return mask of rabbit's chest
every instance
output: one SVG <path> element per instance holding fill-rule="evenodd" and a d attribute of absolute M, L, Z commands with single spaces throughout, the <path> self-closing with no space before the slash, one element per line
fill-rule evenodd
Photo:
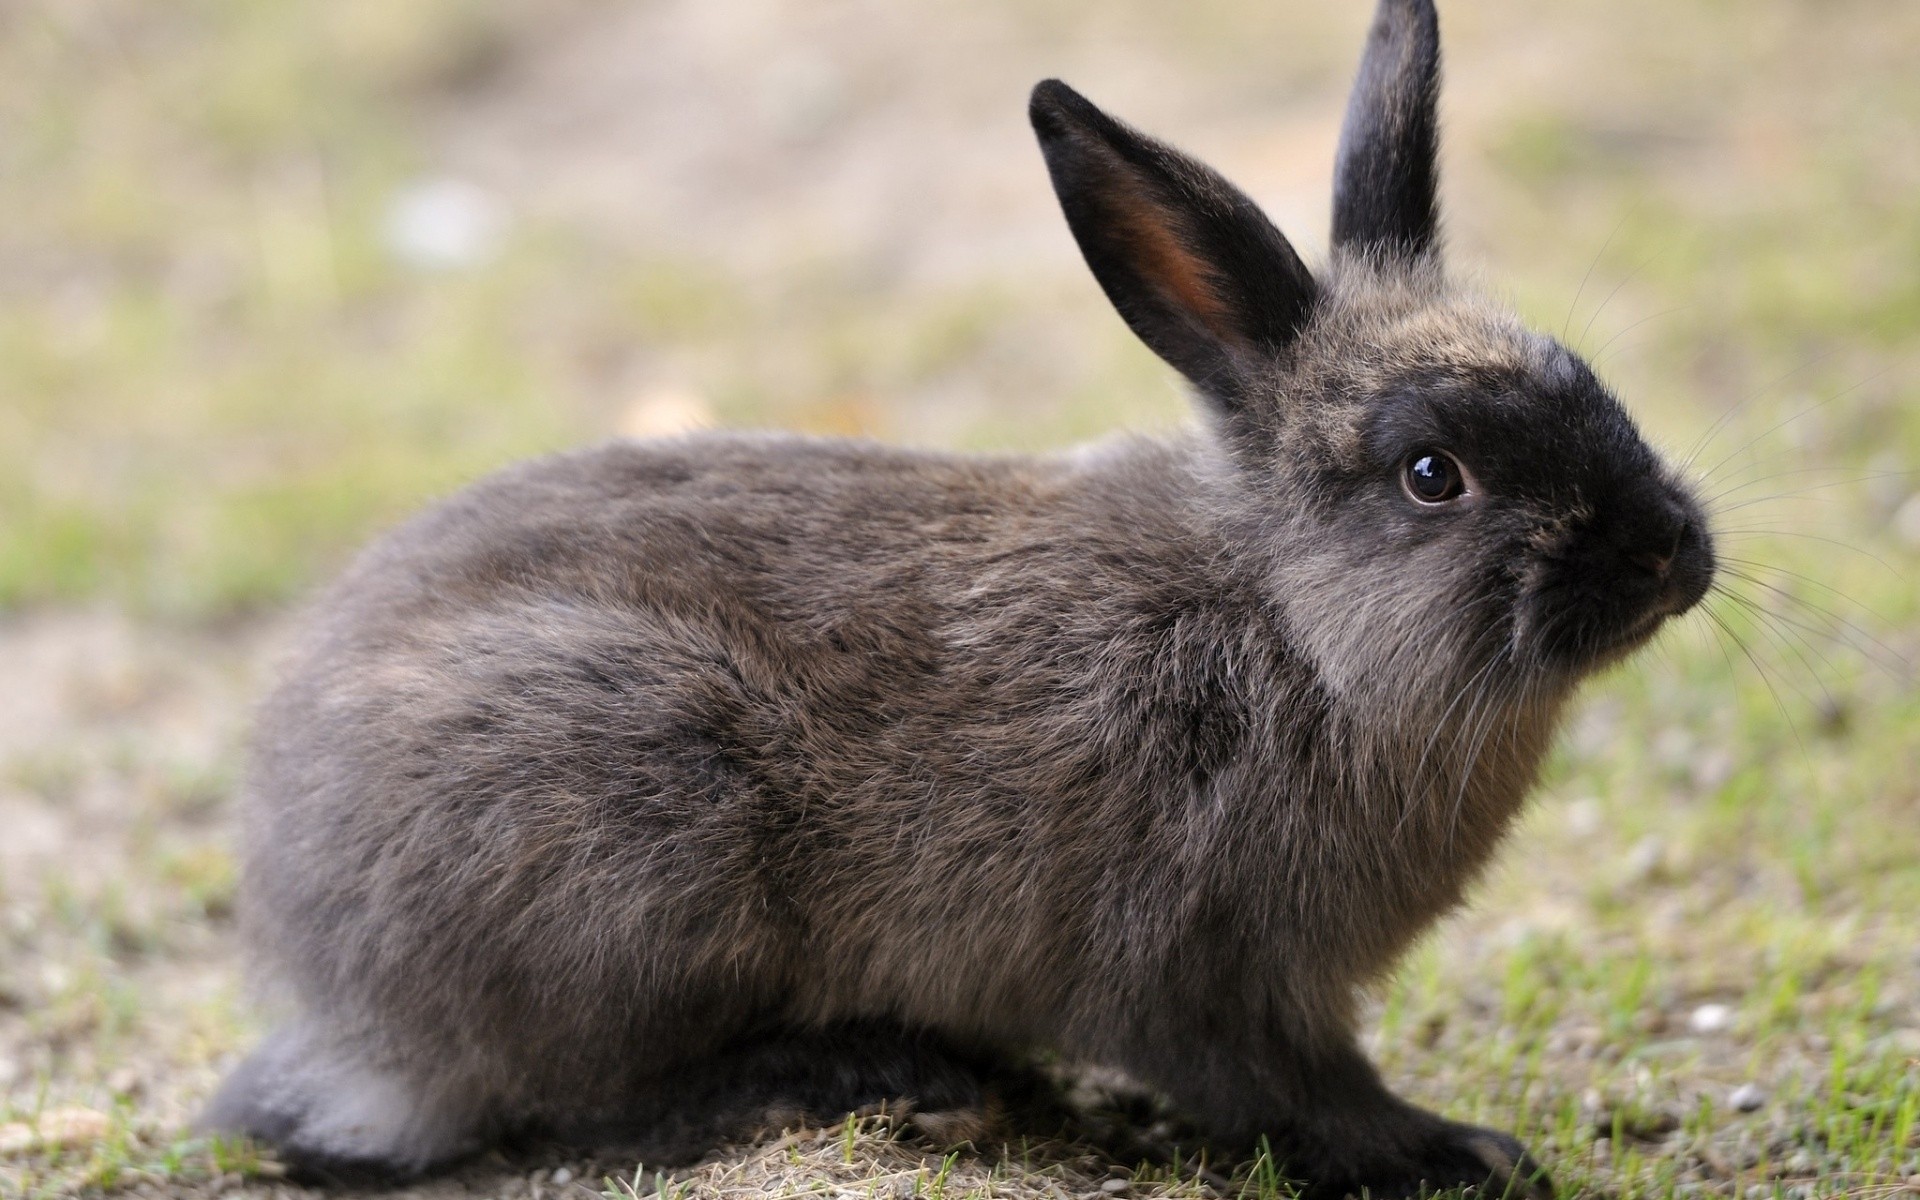
<path fill-rule="evenodd" d="M 1461 769 L 1398 773 L 1384 769 L 1354 772 L 1345 785 L 1312 805 L 1324 819 L 1298 834 L 1311 845 L 1299 857 L 1313 865 L 1294 879 L 1294 901 L 1303 917 L 1302 935 L 1319 945 L 1342 948 L 1356 977 L 1372 976 L 1388 968 L 1427 927 L 1458 904 L 1495 855 L 1533 787 L 1544 742 L 1527 731 L 1519 731 L 1502 746 L 1485 748 Z"/>

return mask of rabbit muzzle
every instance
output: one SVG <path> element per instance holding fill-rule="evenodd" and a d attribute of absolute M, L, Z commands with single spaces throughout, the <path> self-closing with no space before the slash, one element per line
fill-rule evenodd
<path fill-rule="evenodd" d="M 1627 655 L 1647 642 L 1668 620 L 1690 611 L 1710 590 L 1716 569 L 1712 538 L 1698 505 L 1680 486 L 1655 484 L 1634 503 L 1613 509 L 1604 520 L 1591 520 L 1566 531 L 1539 560 L 1517 624 L 1517 640 L 1530 648 L 1539 659 L 1577 675 L 1590 672 Z"/>

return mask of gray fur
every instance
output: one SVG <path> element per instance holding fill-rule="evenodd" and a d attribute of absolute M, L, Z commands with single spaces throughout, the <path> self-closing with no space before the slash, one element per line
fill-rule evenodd
<path fill-rule="evenodd" d="M 266 1137 L 296 1161 L 407 1174 L 519 1129 L 560 1134 L 652 1123 L 772 1061 L 826 1073 L 783 1097 L 966 1092 L 963 1066 L 1039 1047 L 1122 1068 L 1163 1092 L 1228 1149 L 1270 1138 L 1290 1169 L 1326 1193 L 1482 1182 L 1545 1194 L 1545 1177 L 1510 1137 L 1444 1121 L 1392 1097 L 1353 1043 L 1356 996 L 1464 895 L 1520 809 L 1572 687 L 1698 598 L 1713 561 L 1696 505 L 1643 445 L 1617 404 L 1566 350 L 1447 283 L 1432 254 L 1337 250 L 1296 337 L 1255 361 L 1233 348 L 1241 383 L 1193 434 L 1046 457 L 966 457 L 761 434 L 613 444 L 515 467 L 454 496 L 372 547 L 325 597 L 262 715 L 246 791 L 245 926 L 290 1024 L 230 1080 L 207 1124 Z M 1404 447 L 1442 437 L 1481 478 L 1473 504 L 1436 516 L 1399 489 Z M 1121 262 L 1111 277 L 1147 283 L 1183 246 L 1207 258 L 1180 281 L 1187 293 L 1252 268 L 1230 248 L 1271 237 L 1181 242 L 1177 226 L 1147 264 Z M 1622 565 L 1650 545 L 1667 554 L 1651 575 Z M 1210 309 L 1181 330 L 1244 329 Z M 1127 187 L 1124 170 L 1103 168 L 1090 187 Z M 1150 203 L 1123 196 L 1128 221 L 1152 220 Z"/>

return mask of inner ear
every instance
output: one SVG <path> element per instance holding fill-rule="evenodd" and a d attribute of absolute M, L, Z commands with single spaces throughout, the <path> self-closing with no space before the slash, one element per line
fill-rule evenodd
<path fill-rule="evenodd" d="M 1103 198 L 1109 227 L 1104 236 L 1130 245 L 1135 262 L 1114 269 L 1130 271 L 1137 276 L 1141 285 L 1157 291 L 1160 302 L 1194 321 L 1201 332 L 1230 349 L 1248 353 L 1256 348 L 1253 332 L 1242 327 L 1235 319 L 1226 291 L 1230 284 L 1215 272 L 1199 245 L 1198 231 L 1184 227 L 1178 205 L 1159 202 L 1145 195 L 1138 179 L 1119 180 Z"/>
<path fill-rule="evenodd" d="M 1242 385 L 1260 362 L 1282 353 L 1311 315 L 1315 282 L 1291 246 L 1253 202 L 1218 173 L 1111 118 L 1061 82 L 1049 80 L 1036 87 L 1029 111 L 1065 216 L 1091 270 L 1123 318 L 1148 345 L 1210 397 L 1230 407 L 1240 401 Z"/>

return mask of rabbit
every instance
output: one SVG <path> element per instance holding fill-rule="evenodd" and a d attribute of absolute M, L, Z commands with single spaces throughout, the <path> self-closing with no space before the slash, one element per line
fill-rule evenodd
<path fill-rule="evenodd" d="M 666 1133 L 717 1139 L 756 1103 L 834 1114 L 884 1100 L 938 1112 L 976 1104 L 992 1065 L 1044 1052 L 1121 1071 L 1160 1094 L 1226 1153 L 1267 1146 L 1311 1195 L 1411 1195 L 1431 1186 L 1551 1196 L 1549 1176 L 1513 1136 L 1444 1119 L 1394 1096 L 1356 1044 L 1356 1000 L 1464 893 L 1514 822 L 1580 680 L 1629 654 L 1707 593 L 1716 562 L 1701 504 L 1580 357 L 1444 273 L 1436 198 L 1438 26 L 1432 0 L 1380 0 L 1339 141 L 1328 261 L 1314 273 L 1249 198 L 1209 168 L 1121 123 L 1056 79 L 1033 89 L 1029 115 L 1072 236 L 1123 320 L 1192 386 L 1200 419 L 1183 432 L 1040 456 L 965 456 L 764 433 L 607 444 L 509 468 L 430 509 L 365 551 L 321 601 L 260 717 L 245 793 L 244 927 L 284 1023 L 225 1081 L 202 1125 L 265 1140 L 301 1170 L 406 1179 L 530 1130 L 583 1147 Z"/>

